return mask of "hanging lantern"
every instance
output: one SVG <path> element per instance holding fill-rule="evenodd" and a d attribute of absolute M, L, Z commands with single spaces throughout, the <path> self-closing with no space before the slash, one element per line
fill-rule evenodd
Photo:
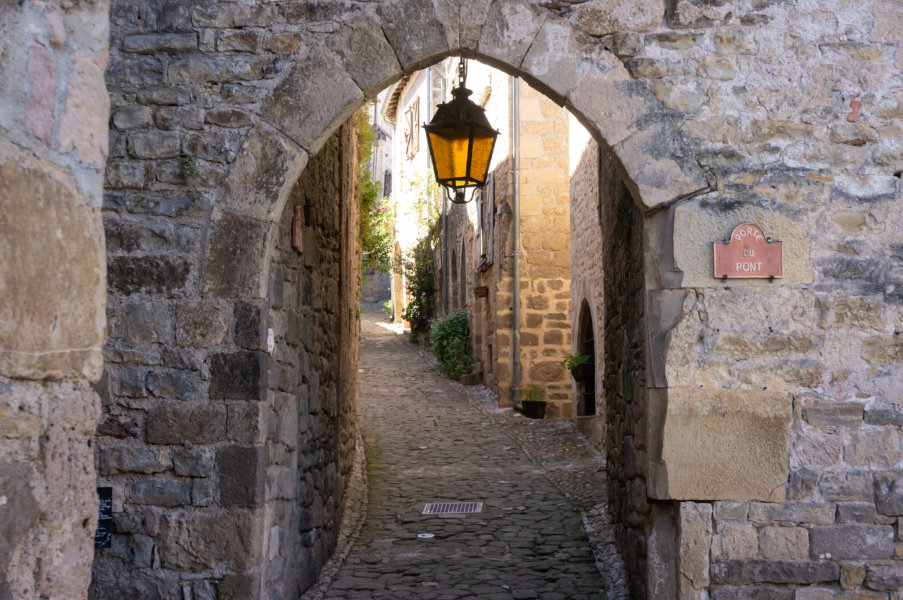
<path fill-rule="evenodd" d="M 459 86 L 452 91 L 453 100 L 439 105 L 430 123 L 425 125 L 428 146 L 437 182 L 444 187 L 454 203 L 465 203 L 464 194 L 466 188 L 480 188 L 485 184 L 498 131 L 492 129 L 483 109 L 468 98 L 473 93 L 465 87 L 466 66 L 463 57 L 459 64 Z"/>

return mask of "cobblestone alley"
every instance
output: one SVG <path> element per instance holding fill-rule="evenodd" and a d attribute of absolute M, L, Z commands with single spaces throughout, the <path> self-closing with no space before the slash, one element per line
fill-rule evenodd
<path fill-rule="evenodd" d="M 358 538 L 326 590 L 314 591 L 308 597 L 335 599 L 442 599 L 475 598 L 498 600 L 538 598 L 545 599 L 626 598 L 623 567 L 614 550 L 604 508 L 605 486 L 604 461 L 568 422 L 532 421 L 497 408 L 485 387 L 466 388 L 443 378 L 427 355 L 403 337 L 381 325 L 382 313 L 362 312 L 361 374 L 358 413 L 366 450 L 369 508 Z M 482 513 L 463 516 L 422 516 L 425 502 L 470 501 L 484 502 Z"/>

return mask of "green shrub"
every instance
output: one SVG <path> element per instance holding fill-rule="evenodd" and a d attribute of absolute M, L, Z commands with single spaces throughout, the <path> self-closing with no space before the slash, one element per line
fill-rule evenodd
<path fill-rule="evenodd" d="M 472 361 L 470 332 L 467 311 L 462 311 L 438 317 L 431 322 L 430 339 L 434 353 L 444 372 L 448 376 L 456 379 L 470 371 Z"/>
<path fill-rule="evenodd" d="M 393 311 L 393 300 L 388 300 L 382 304 L 381 310 L 386 314 L 387 318 L 391 319 Z"/>

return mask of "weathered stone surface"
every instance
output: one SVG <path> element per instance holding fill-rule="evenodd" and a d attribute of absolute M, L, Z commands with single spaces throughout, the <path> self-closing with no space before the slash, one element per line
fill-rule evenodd
<path fill-rule="evenodd" d="M 191 501 L 191 479 L 145 479 L 132 484 L 129 494 L 129 501 L 139 504 L 170 507 L 188 505 Z"/>
<path fill-rule="evenodd" d="M 680 61 L 664 59 L 659 59 L 640 57 L 628 59 L 624 64 L 631 76 L 637 78 L 658 79 L 674 75 L 681 74 L 683 69 Z"/>
<path fill-rule="evenodd" d="M 334 57 L 322 49 L 315 48 L 305 60 L 299 62 L 282 80 L 264 101 L 260 113 L 271 124 L 308 152 L 317 152 L 336 128 L 356 111 L 363 102 L 363 93 L 354 82 L 340 67 Z M 323 97 L 328 97 L 330 102 L 322 102 Z M 320 85 L 309 85 L 315 81 Z"/>
<path fill-rule="evenodd" d="M 260 34 L 252 30 L 239 30 L 237 31 L 228 31 L 221 34 L 216 41 L 216 49 L 220 52 L 227 52 L 231 51 L 240 52 L 255 52 L 259 46 Z"/>
<path fill-rule="evenodd" d="M 153 131 L 153 132 L 133 134 L 128 137 L 128 146 L 130 155 L 137 158 L 148 159 L 171 158 L 178 157 L 180 152 L 181 144 L 180 136 L 176 133 L 169 133 Z"/>
<path fill-rule="evenodd" d="M 273 234 L 273 228 L 270 223 L 225 212 L 214 211 L 211 221 L 206 252 L 207 261 L 204 276 L 204 289 L 206 294 L 222 298 L 264 298 L 266 294 L 266 278 L 263 274 L 267 263 L 268 237 Z"/>
<path fill-rule="evenodd" d="M 679 499 L 683 498 L 720 500 L 781 499 L 788 474 L 789 426 L 792 412 L 790 399 L 780 392 L 755 390 L 732 391 L 689 388 L 671 388 L 662 433 L 662 456 L 650 456 L 649 492 L 651 497 Z"/>
<path fill-rule="evenodd" d="M 378 19 L 364 13 L 356 13 L 348 18 L 347 25 L 330 36 L 328 42 L 330 49 L 339 54 L 348 74 L 368 98 L 377 94 L 403 74 L 395 53 L 389 43 Z M 366 61 L 359 60 L 363 56 L 369 57 Z"/>
<path fill-rule="evenodd" d="M 848 563 L 841 566 L 840 586 L 845 590 L 851 590 L 863 583 L 866 575 L 866 568 L 862 565 Z"/>
<path fill-rule="evenodd" d="M 815 527 L 810 530 L 810 553 L 813 559 L 828 559 L 839 560 L 888 558 L 894 555 L 894 547 L 893 543 L 894 531 L 892 526 L 878 525 L 840 525 L 831 527 Z"/>
<path fill-rule="evenodd" d="M 819 476 L 818 483 L 818 488 L 824 499 L 828 501 L 870 501 L 872 494 L 872 480 L 871 475 L 868 471 L 854 470 L 839 473 L 828 471 Z"/>
<path fill-rule="evenodd" d="M 691 598 L 694 590 L 705 590 L 709 585 L 709 550 L 712 544 L 712 505 L 703 503 L 681 502 L 678 522 L 679 540 L 678 556 L 679 564 L 679 574 L 678 585 L 681 598 Z"/>
<path fill-rule="evenodd" d="M 201 568 L 211 568 L 221 563 L 238 572 L 251 568 L 260 558 L 260 541 L 262 537 L 258 530 L 259 525 L 252 512 L 245 511 L 235 511 L 228 514 L 205 514 L 167 513 L 161 520 L 159 539 L 160 557 L 164 568 L 189 570 Z"/>
<path fill-rule="evenodd" d="M 245 351 L 232 353 L 214 354 L 209 357 L 209 363 L 210 381 L 209 394 L 211 398 L 233 400 L 262 400 L 266 399 L 267 379 L 267 362 L 266 355 L 260 352 Z"/>
<path fill-rule="evenodd" d="M 148 412 L 145 437 L 149 444 L 181 444 L 185 443 L 208 444 L 225 439 L 226 429 L 226 411 L 222 405 L 194 405 L 163 403 L 155 406 Z"/>
<path fill-rule="evenodd" d="M 834 523 L 835 511 L 834 506 L 829 504 L 809 503 L 762 503 L 756 502 L 751 504 L 749 517 L 750 521 L 761 523 L 777 522 L 798 523 L 807 523 L 823 525 L 828 525 Z"/>
<path fill-rule="evenodd" d="M 815 427 L 853 430 L 858 429 L 862 425 L 863 417 L 863 404 L 850 402 L 840 403 L 817 400 L 811 400 L 802 404 L 802 414 L 807 423 Z"/>
<path fill-rule="evenodd" d="M 801 584 L 809 584 L 836 581 L 839 575 L 839 565 L 828 562 L 802 561 L 731 560 L 719 560 L 712 563 L 712 582 L 718 584 L 743 585 L 758 583 Z"/>
<path fill-rule="evenodd" d="M 759 547 L 763 558 L 770 560 L 806 560 L 809 556 L 809 542 L 807 529 L 800 527 L 765 527 L 759 533 Z"/>
<path fill-rule="evenodd" d="M 852 434 L 844 450 L 844 461 L 851 465 L 875 468 L 892 468 L 903 459 L 903 451 L 899 433 L 894 430 L 880 430 L 876 431 L 863 431 Z"/>
<path fill-rule="evenodd" d="M 661 26 L 664 16 L 664 3 L 648 2 L 641 0 L 633 0 L 626 2 L 619 2 L 615 0 L 593 0 L 577 5 L 577 17 L 578 25 L 591 35 L 600 36 L 612 33 L 625 32 L 642 32 L 653 31 Z"/>
<path fill-rule="evenodd" d="M 105 317 L 105 262 L 99 214 L 90 210 L 69 176 L 11 144 L 0 141 L 0 197 L 4 198 L 4 209 L 0 215 L 0 253 L 6 265 L 18 265 L 22 268 L 0 269 L 0 341 L 0 374 L 26 379 L 81 378 L 96 381 L 101 376 Z"/>
<path fill-rule="evenodd" d="M 170 307 L 164 303 L 154 302 L 137 302 L 124 304 L 121 309 L 110 314 L 110 339 L 121 342 L 127 346 L 133 346 L 156 343 L 171 343 L 173 336 L 173 320 Z"/>
<path fill-rule="evenodd" d="M 492 3 L 483 25 L 477 50 L 478 57 L 492 64 L 519 66 L 546 19 L 547 12 L 537 5 L 523 3 L 512 0 L 501 0 Z"/>
<path fill-rule="evenodd" d="M 890 565 L 869 565 L 867 569 L 867 573 L 865 581 L 867 587 L 874 590 L 880 590 L 890 592 L 903 590 L 903 565 L 898 563 Z"/>
<path fill-rule="evenodd" d="M 266 314 L 260 306 L 249 302 L 236 302 L 233 309 L 234 319 L 233 341 L 236 345 L 242 348 L 250 350 L 266 350 L 267 328 Z"/>
<path fill-rule="evenodd" d="M 903 340 L 898 336 L 877 336 L 866 339 L 862 343 L 862 356 L 865 361 L 874 366 L 885 366 L 895 363 L 903 362 Z"/>
<path fill-rule="evenodd" d="M 65 153 L 75 149 L 82 161 L 102 166 L 107 156 L 109 100 L 104 83 L 104 71 L 107 65 L 107 53 L 80 49 L 72 54 L 72 70 L 71 79 L 67 87 L 65 109 L 59 120 L 59 150 Z"/>
<path fill-rule="evenodd" d="M 662 121 L 636 133 L 616 145 L 613 149 L 624 169 L 624 182 L 635 198 L 639 198 L 645 208 L 652 208 L 670 200 L 707 188 L 707 180 L 696 162 L 689 158 L 677 133 Z"/>
<path fill-rule="evenodd" d="M 110 475 L 122 473 L 156 473 L 165 471 L 167 467 L 158 460 L 155 452 L 145 448 L 120 447 L 103 448 L 100 453 L 99 466 L 99 473 L 105 475 Z"/>
<path fill-rule="evenodd" d="M 224 194 L 222 206 L 253 217 L 275 222 L 281 214 L 287 198 L 295 182 L 308 161 L 308 155 L 294 143 L 283 136 L 258 125 L 251 131 L 243 148 L 224 183 Z"/>
<path fill-rule="evenodd" d="M 386 37 L 394 50 L 402 69 L 407 73 L 420 69 L 449 54 L 448 41 L 442 23 L 437 17 L 433 3 L 428 0 L 387 0 L 379 4 L 378 12 L 382 20 L 382 27 Z"/>
<path fill-rule="evenodd" d="M 221 343 L 226 333 L 226 323 L 221 307 L 217 304 L 201 301 L 190 301 L 179 304 L 177 309 L 176 332 L 176 342 L 183 347 L 208 347 L 215 346 Z"/>
<path fill-rule="evenodd" d="M 886 515 L 903 516 L 903 471 L 889 471 L 887 472 L 879 472 L 874 474 L 874 500 L 876 508 L 881 514 Z"/>
<path fill-rule="evenodd" d="M 713 539 L 711 550 L 712 559 L 749 559 L 756 558 L 758 554 L 759 542 L 757 531 L 751 523 L 730 521 L 723 523 L 719 523 Z"/>
<path fill-rule="evenodd" d="M 122 43 L 122 50 L 129 52 L 134 52 L 139 54 L 176 53 L 186 52 L 196 50 L 198 45 L 197 34 L 193 33 L 169 33 L 129 35 L 124 37 Z"/>
<path fill-rule="evenodd" d="M 246 112 L 241 110 L 230 108 L 208 110 L 205 117 L 205 122 L 215 125 L 232 128 L 238 128 L 245 127 L 251 124 L 251 116 Z"/>
<path fill-rule="evenodd" d="M 186 259 L 167 255 L 157 255 L 153 256 L 121 256 L 112 258 L 109 265 L 108 274 L 110 288 L 125 296 L 138 293 L 160 294 L 171 297 L 179 295 L 186 285 L 191 271 L 191 265 Z"/>
<path fill-rule="evenodd" d="M 264 451 L 263 447 L 226 446 L 217 449 L 216 458 L 216 469 L 219 481 L 219 489 L 220 505 L 228 507 L 242 507 L 253 508 L 261 505 L 264 497 Z"/>
<path fill-rule="evenodd" d="M 196 376 L 188 372 L 170 371 L 172 372 L 153 372 L 148 374 L 146 382 L 147 390 L 155 397 L 159 398 L 188 399 L 192 398 L 197 390 Z"/>
<path fill-rule="evenodd" d="M 125 130 L 149 126 L 153 123 L 151 111 L 147 107 L 133 105 L 120 108 L 114 111 L 112 115 L 112 121 L 114 126 L 120 130 Z"/>
<path fill-rule="evenodd" d="M 167 77 L 168 82 L 175 84 L 198 83 L 217 83 L 235 81 L 249 81 L 262 79 L 264 75 L 264 62 L 259 59 L 233 56 L 227 58 L 199 57 L 193 57 L 175 60 L 168 66 Z"/>
<path fill-rule="evenodd" d="M 741 502 L 718 501 L 713 504 L 713 515 L 716 520 L 723 520 L 746 521 L 749 511 L 749 504 Z"/>

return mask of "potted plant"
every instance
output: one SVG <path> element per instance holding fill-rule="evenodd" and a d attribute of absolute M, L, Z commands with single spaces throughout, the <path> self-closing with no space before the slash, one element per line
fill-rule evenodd
<path fill-rule="evenodd" d="M 484 297 L 488 297 L 489 291 L 488 286 L 474 286 L 473 291 L 475 296 L 480 298 Z"/>
<path fill-rule="evenodd" d="M 573 378 L 577 381 L 585 381 L 594 377 L 594 364 L 590 363 L 591 355 L 571 355 L 561 361 L 562 366 L 569 370 Z"/>
<path fill-rule="evenodd" d="M 546 401 L 541 399 L 541 391 L 535 384 L 529 388 L 521 388 L 523 395 L 521 400 L 522 412 L 526 417 L 536 419 L 543 419 L 546 406 Z"/>

